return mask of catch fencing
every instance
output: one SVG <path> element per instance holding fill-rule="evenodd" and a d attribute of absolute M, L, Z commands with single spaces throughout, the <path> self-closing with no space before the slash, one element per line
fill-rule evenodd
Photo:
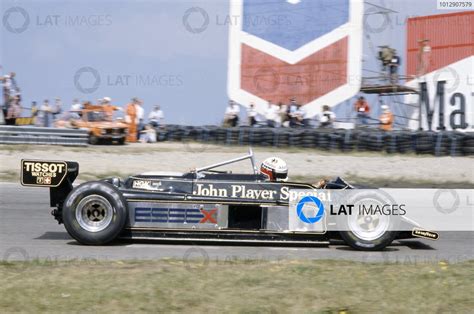
<path fill-rule="evenodd" d="M 285 147 L 308 148 L 345 152 L 354 151 L 362 151 L 385 152 L 390 154 L 399 153 L 431 154 L 437 156 L 457 156 L 474 155 L 474 133 L 467 133 L 457 132 L 397 131 L 385 132 L 373 129 L 300 129 L 278 128 L 257 128 L 245 127 L 225 128 L 213 126 L 191 126 L 169 125 L 164 128 L 157 129 L 159 141 L 201 142 L 214 144 L 274 147 Z"/>
<path fill-rule="evenodd" d="M 76 129 L 55 128 L 24 126 L 0 126 L 0 144 L 25 144 L 48 145 L 77 146 L 87 146 L 89 137 L 88 130 Z"/>

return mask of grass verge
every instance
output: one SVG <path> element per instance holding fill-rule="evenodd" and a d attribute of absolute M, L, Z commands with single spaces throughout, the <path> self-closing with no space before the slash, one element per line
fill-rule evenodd
<path fill-rule="evenodd" d="M 469 313 L 474 307 L 474 260 L 450 265 L 444 262 L 409 264 L 378 264 L 344 261 L 290 261 L 286 260 L 270 261 L 217 261 L 207 260 L 114 261 L 40 262 L 0 262 L 0 308 L 5 312 L 85 312 L 213 312 L 221 312 L 336 313 L 344 311 L 350 313 L 382 312 L 395 313 L 415 312 L 436 313 Z"/>

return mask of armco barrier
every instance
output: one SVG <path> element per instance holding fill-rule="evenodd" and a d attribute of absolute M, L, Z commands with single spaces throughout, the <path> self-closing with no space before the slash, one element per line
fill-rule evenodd
<path fill-rule="evenodd" d="M 52 145 L 75 146 L 86 146 L 88 143 L 88 131 L 79 129 L 51 128 L 27 126 L 0 126 L 0 144 L 37 144 Z"/>
<path fill-rule="evenodd" d="M 347 152 L 352 151 L 368 151 L 392 153 L 402 153 L 431 154 L 437 156 L 455 156 L 474 155 L 474 133 L 466 133 L 450 131 L 441 132 L 413 131 L 398 131 L 386 132 L 374 129 L 351 130 L 341 129 L 299 129 L 277 128 L 253 128 L 247 127 L 225 128 L 213 126 L 191 126 L 169 125 L 164 128 L 157 129 L 159 141 L 193 141 L 229 145 L 245 145 L 275 147 L 297 147 L 339 151 Z"/>

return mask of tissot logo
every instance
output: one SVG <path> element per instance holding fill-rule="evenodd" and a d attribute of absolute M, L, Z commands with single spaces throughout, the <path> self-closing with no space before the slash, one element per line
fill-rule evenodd
<path fill-rule="evenodd" d="M 62 181 L 66 175 L 67 171 L 67 164 L 64 162 L 47 161 L 27 160 L 22 160 L 21 165 L 22 172 L 21 179 L 21 183 L 24 185 L 33 185 L 31 186 L 46 185 L 52 187 L 58 186 Z"/>

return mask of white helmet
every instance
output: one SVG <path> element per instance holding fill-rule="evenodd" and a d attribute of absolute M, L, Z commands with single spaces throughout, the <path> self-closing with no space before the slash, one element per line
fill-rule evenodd
<path fill-rule="evenodd" d="M 288 170 L 286 162 L 280 158 L 276 157 L 270 157 L 265 160 L 261 165 L 260 170 L 261 174 L 267 176 L 270 181 L 288 181 Z"/>
<path fill-rule="evenodd" d="M 113 100 L 109 97 L 104 97 L 103 100 L 105 102 L 109 102 L 109 103 Z"/>

